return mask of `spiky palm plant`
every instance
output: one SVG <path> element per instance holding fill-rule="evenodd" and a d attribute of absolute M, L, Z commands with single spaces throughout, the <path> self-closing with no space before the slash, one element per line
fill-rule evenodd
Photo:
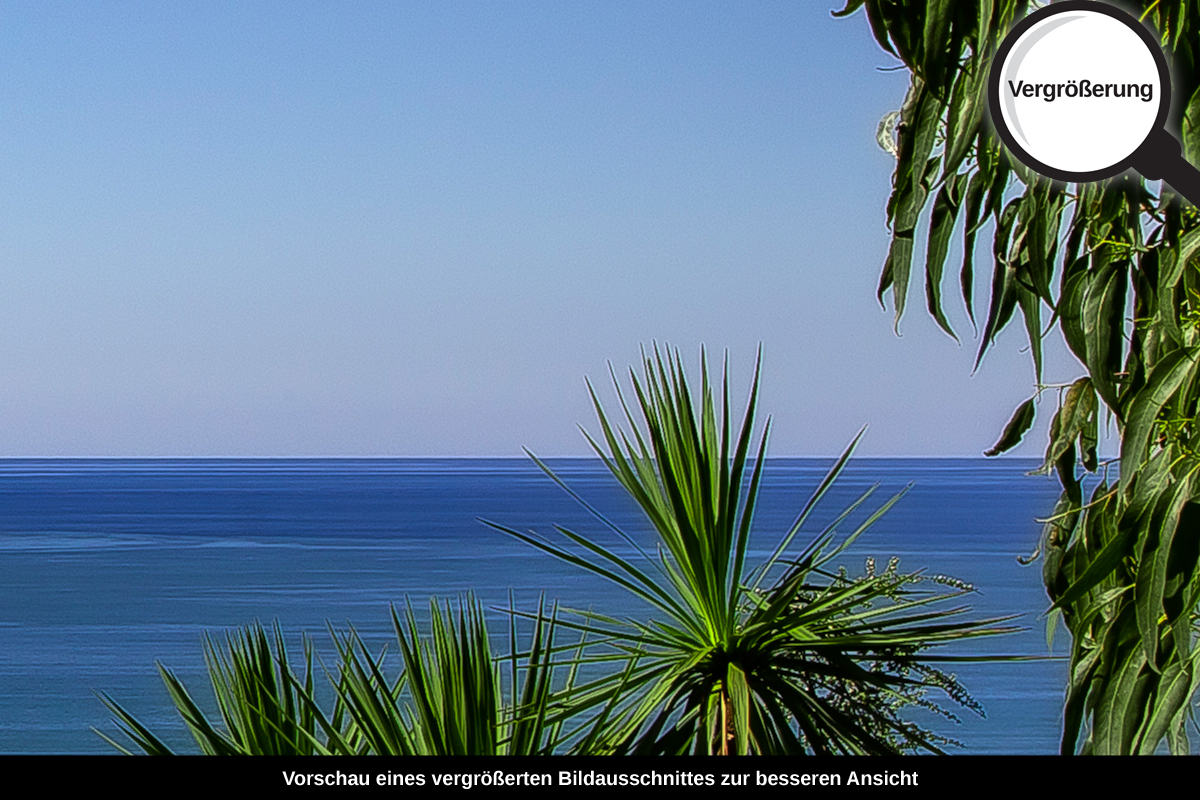
<path fill-rule="evenodd" d="M 327 752 L 316 736 L 320 713 L 312 701 L 314 670 L 311 644 L 304 640 L 304 678 L 297 677 L 289 665 L 283 635 L 277 622 L 271 638 L 258 622 L 226 636 L 224 648 L 206 633 L 204 649 L 207 668 L 224 730 L 210 721 L 176 675 L 160 663 L 158 669 L 177 710 L 205 755 L 309 755 Z M 173 750 L 106 693 L 100 693 L 101 702 L 115 715 L 115 724 L 142 752 L 154 755 L 170 755 Z M 131 751 L 100 731 L 95 732 L 123 753 Z M 339 719 L 341 711 L 335 710 L 332 718 Z"/>
<path fill-rule="evenodd" d="M 430 600 L 430 635 L 421 638 L 411 605 L 406 605 L 403 623 L 393 607 L 393 622 L 405 668 L 398 681 L 387 680 L 379 658 L 372 658 L 353 633 L 335 638 L 344 664 L 335 688 L 367 752 L 395 755 L 539 755 L 552 753 L 560 742 L 565 720 L 573 713 L 568 701 L 575 681 L 575 666 L 564 667 L 567 674 L 557 689 L 552 685 L 560 666 L 554 658 L 565 649 L 555 646 L 556 612 L 546 613 L 544 604 L 539 606 L 528 651 L 519 651 L 515 614 L 510 614 L 509 656 L 493 659 L 482 607 L 472 595 L 460 600 L 458 611 Z"/>
<path fill-rule="evenodd" d="M 605 447 L 588 435 L 589 443 L 646 516 L 656 539 L 653 555 L 568 488 L 545 463 L 533 457 L 542 469 L 621 537 L 638 555 L 628 558 L 577 533 L 557 527 L 570 546 L 494 523 L 487 524 L 623 587 L 655 609 L 654 619 L 631 622 L 585 613 L 589 625 L 629 660 L 623 672 L 594 682 L 574 697 L 577 704 L 604 703 L 596 728 L 583 739 L 588 747 L 613 753 L 891 753 L 915 750 L 939 752 L 940 738 L 901 718 L 902 708 L 929 704 L 922 694 L 933 686 L 957 700 L 967 698 L 960 685 L 925 662 L 954 658 L 921 656 L 927 648 L 963 639 L 1015 631 L 998 620 L 952 621 L 966 607 L 932 610 L 927 606 L 961 595 L 966 586 L 918 593 L 919 574 L 899 575 L 894 568 L 854 579 L 828 570 L 829 563 L 901 497 L 888 499 L 837 545 L 837 528 L 872 495 L 869 489 L 797 555 L 790 546 L 849 459 L 862 432 L 837 461 L 768 560 L 751 571 L 745 564 L 761 481 L 769 422 L 764 426 L 755 458 L 750 458 L 759 379 L 758 365 L 739 432 L 732 435 L 727 366 L 718 410 L 702 353 L 699 402 L 694 400 L 677 350 L 663 355 L 656 345 L 651 356 L 643 355 L 643 377 L 630 373 L 641 421 L 633 415 L 613 375 L 628 431 L 613 426 L 589 384 Z"/>
<path fill-rule="evenodd" d="M 528 650 L 519 650 L 515 615 L 511 615 L 508 656 L 493 658 L 482 607 L 472 594 L 460 600 L 457 614 L 431 599 L 429 636 L 421 637 L 411 605 L 406 605 L 404 623 L 393 607 L 392 616 L 404 667 L 397 678 L 385 678 L 384 654 L 371 655 L 354 630 L 340 635 L 330 629 L 341 661 L 336 677 L 329 673 L 335 697 L 332 713 L 323 712 L 314 696 L 313 651 L 306 639 L 304 675 L 299 678 L 289 665 L 282 632 L 276 623 L 272 641 L 259 623 L 228 635 L 223 648 L 206 635 L 205 657 L 221 721 L 211 722 L 177 676 L 160 664 L 159 669 L 174 704 L 205 755 L 306 755 L 329 754 L 455 755 L 547 754 L 558 746 L 565 721 L 574 713 L 567 700 L 575 678 L 575 666 L 560 666 L 555 656 L 579 646 L 555 646 L 556 613 L 539 604 Z M 100 693 L 101 700 L 114 715 L 118 727 L 144 754 L 172 754 L 172 748 L 108 695 Z M 131 751 L 100 731 L 95 732 L 124 753 Z"/>

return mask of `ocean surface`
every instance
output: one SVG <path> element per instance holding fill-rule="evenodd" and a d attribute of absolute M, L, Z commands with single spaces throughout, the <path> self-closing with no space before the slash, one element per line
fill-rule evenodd
<path fill-rule="evenodd" d="M 393 641 L 389 607 L 410 600 L 422 617 L 432 596 L 452 598 L 471 589 L 490 607 L 507 607 L 510 590 L 519 609 L 534 609 L 541 593 L 567 607 L 590 608 L 618 617 L 645 613 L 623 590 L 482 524 L 480 518 L 554 537 L 555 523 L 616 548 L 616 537 L 528 460 L 511 459 L 22 460 L 0 460 L 0 753 L 113 753 L 93 729 L 119 736 L 95 692 L 106 691 L 172 744 L 188 749 L 191 742 L 157 674 L 156 660 L 177 673 L 201 703 L 213 705 L 203 662 L 202 637 L 256 621 L 281 623 L 295 654 L 305 633 L 332 666 L 328 627 L 354 629 L 375 648 Z M 1019 614 L 1020 634 L 975 642 L 955 652 L 1048 656 L 1039 562 L 1024 568 L 1016 559 L 1034 550 L 1041 527 L 1034 520 L 1049 514 L 1059 491 L 1051 478 L 1026 476 L 1036 462 L 1016 459 L 861 459 L 853 461 L 795 543 L 801 546 L 869 487 L 880 484 L 871 499 L 840 528 L 848 534 L 873 508 L 912 484 L 906 495 L 839 560 L 851 574 L 860 574 L 869 555 L 882 567 L 895 556 L 901 571 L 955 576 L 978 588 L 964 600 L 978 618 Z M 1066 665 L 1063 660 L 961 665 L 952 670 L 986 710 L 986 719 L 932 694 L 963 720 L 955 725 L 920 711 L 912 719 L 963 742 L 962 753 L 1057 753 Z M 770 554 L 832 462 L 819 459 L 771 459 L 767 463 L 749 564 Z M 645 536 L 648 526 L 599 461 L 568 458 L 549 462 L 568 485 L 634 536 Z M 505 630 L 504 613 L 493 611 L 493 632 Z M 1065 651 L 1062 633 L 1054 651 Z"/>

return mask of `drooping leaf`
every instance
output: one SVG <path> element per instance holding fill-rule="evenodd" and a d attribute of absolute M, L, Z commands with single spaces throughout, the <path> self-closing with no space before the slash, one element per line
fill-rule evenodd
<path fill-rule="evenodd" d="M 1175 621 L 1165 610 L 1163 599 L 1168 569 L 1168 563 L 1182 508 L 1192 497 L 1194 490 L 1194 472 L 1187 477 L 1176 482 L 1169 491 L 1160 495 L 1153 511 L 1145 517 L 1146 523 L 1140 532 L 1139 572 L 1135 592 L 1139 629 L 1149 665 L 1157 670 L 1159 630 L 1161 623 L 1169 625 Z"/>
<path fill-rule="evenodd" d="M 1006 325 L 1011 318 L 1016 305 L 1016 266 L 1009 261 L 1007 253 L 1009 239 L 1018 216 L 1019 200 L 1013 200 L 1001 214 L 993 250 L 994 265 L 989 314 L 981 337 L 979 350 L 975 362 L 975 369 L 977 369 L 988 347 L 993 343 L 996 336 Z"/>
<path fill-rule="evenodd" d="M 1171 398 L 1185 382 L 1192 383 L 1196 380 L 1197 365 L 1200 360 L 1200 346 L 1184 350 L 1176 350 L 1159 361 L 1151 372 L 1148 382 L 1129 401 L 1124 412 L 1127 422 L 1121 445 L 1122 473 L 1121 478 L 1122 488 L 1127 487 L 1148 453 L 1151 434 L 1161 411 Z"/>
<path fill-rule="evenodd" d="M 1017 302 L 1022 312 L 1034 364 L 1034 380 L 1039 386 L 1042 382 L 1043 368 L 1042 333 L 1041 316 L 1041 302 L 1038 296 L 1027 288 L 1018 279 L 1015 290 Z"/>
<path fill-rule="evenodd" d="M 1019 405 L 1006 425 L 998 441 L 983 454 L 987 457 L 996 456 L 1017 446 L 1034 421 L 1036 395 Z"/>
<path fill-rule="evenodd" d="M 1117 417 L 1122 417 L 1116 382 L 1116 374 L 1121 368 L 1124 330 L 1125 292 L 1128 283 L 1125 263 L 1108 261 L 1091 275 L 1084 295 L 1082 320 L 1086 351 L 1086 363 L 1096 391 Z"/>
<path fill-rule="evenodd" d="M 884 277 L 880 284 L 879 293 L 882 294 L 889 286 L 892 290 L 895 307 L 894 320 L 894 327 L 898 331 L 900 319 L 905 309 L 914 243 L 913 230 L 898 231 L 893 234 L 888 256 Z"/>
<path fill-rule="evenodd" d="M 1083 299 L 1090 280 L 1086 257 L 1080 257 L 1071 262 L 1064 272 L 1062 282 L 1062 287 L 1056 309 L 1066 343 L 1071 350 L 1081 362 L 1087 363 L 1087 341 L 1084 330 L 1083 319 Z"/>
<path fill-rule="evenodd" d="M 1084 377 L 1075 381 L 1068 389 L 1051 431 L 1051 440 L 1045 455 L 1044 469 L 1049 469 L 1067 449 L 1071 443 L 1082 436 L 1095 425 L 1097 410 L 1096 396 L 1090 378 Z M 1093 452 L 1091 458 L 1095 457 L 1094 453 L 1095 443 L 1093 439 L 1092 444 Z"/>
<path fill-rule="evenodd" d="M 856 11 L 864 4 L 864 0 L 848 0 L 842 9 L 833 11 L 830 13 L 835 17 L 844 17 L 854 13 Z"/>
<path fill-rule="evenodd" d="M 1162 674 L 1154 700 L 1154 704 L 1144 724 L 1144 728 L 1139 737 L 1136 752 L 1140 755 L 1153 755 L 1158 745 L 1167 734 L 1173 722 L 1186 707 L 1195 689 L 1193 673 L 1195 666 L 1191 661 L 1171 664 Z"/>
<path fill-rule="evenodd" d="M 934 88 L 935 93 L 941 94 L 947 72 L 957 68 L 957 47 L 952 46 L 950 40 L 954 11 L 956 4 L 955 0 L 927 0 L 925 9 L 922 48 L 925 78 Z"/>
<path fill-rule="evenodd" d="M 975 243 L 978 227 L 982 219 L 981 214 L 986 180 L 981 169 L 970 176 L 965 198 L 965 222 L 962 264 L 960 270 L 960 286 L 962 298 L 972 325 L 975 327 L 973 272 Z"/>
<path fill-rule="evenodd" d="M 986 104 L 986 69 L 972 61 L 961 73 L 955 83 L 948 111 L 946 145 L 942 161 L 944 178 L 957 172 L 978 134 Z"/>
<path fill-rule="evenodd" d="M 892 195 L 889 201 L 889 218 L 893 226 L 893 238 L 887 262 L 895 309 L 895 325 L 897 329 L 905 306 L 910 273 L 915 229 L 928 194 L 927 176 L 936 159 L 929 158 L 935 142 L 943 104 L 923 81 L 914 83 L 902 107 L 898 129 L 898 151 L 897 174 Z"/>
<path fill-rule="evenodd" d="M 950 238 L 956 222 L 961 202 L 961 188 L 965 182 L 965 175 L 952 174 L 946 180 L 935 201 L 931 217 L 926 260 L 926 293 L 928 310 L 940 327 L 951 337 L 958 340 L 945 315 L 941 300 L 942 275 Z"/>

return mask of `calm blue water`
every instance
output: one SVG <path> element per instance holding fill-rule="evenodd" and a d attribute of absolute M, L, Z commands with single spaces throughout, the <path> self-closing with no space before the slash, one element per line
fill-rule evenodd
<path fill-rule="evenodd" d="M 532 608 L 541 592 L 566 604 L 620 615 L 640 613 L 622 591 L 478 523 L 477 517 L 549 534 L 555 522 L 613 546 L 613 536 L 530 462 L 516 459 L 286 460 L 58 460 L 0 460 L 0 753 L 112 753 L 90 727 L 116 732 L 93 690 L 106 691 L 173 742 L 189 741 L 154 668 L 156 659 L 174 670 L 202 698 L 208 699 L 201 646 L 202 633 L 278 618 L 297 650 L 304 631 L 327 653 L 326 620 L 342 630 L 351 622 L 366 639 L 381 645 L 392 639 L 388 606 L 410 597 L 421 612 L 431 595 L 452 596 L 472 588 L 488 605 L 505 605 L 511 588 L 519 607 Z M 969 581 L 980 589 L 969 601 L 982 617 L 1019 613 L 1027 633 L 974 644 L 975 652 L 1046 655 L 1040 565 L 1020 567 L 1015 558 L 1033 550 L 1040 527 L 1033 520 L 1050 512 L 1058 492 L 1052 479 L 1025 477 L 1033 461 L 861 459 L 851 465 L 815 520 L 829 520 L 876 481 L 878 503 L 913 482 L 913 488 L 842 560 L 855 573 L 866 557 L 899 558 L 902 572 L 925 568 Z M 1044 662 L 972 665 L 954 670 L 987 711 L 987 720 L 961 710 L 963 725 L 938 726 L 928 714 L 922 721 L 964 742 L 969 753 L 1057 753 L 1065 663 Z M 832 462 L 777 458 L 768 462 L 755 542 L 759 559 L 773 548 Z M 561 460 L 551 464 L 586 499 L 630 531 L 645 531 L 636 511 L 597 461 Z"/>

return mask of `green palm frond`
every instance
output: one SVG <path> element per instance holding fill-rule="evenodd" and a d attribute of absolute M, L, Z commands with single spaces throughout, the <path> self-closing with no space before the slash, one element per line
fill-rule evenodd
<path fill-rule="evenodd" d="M 270 637 L 259 622 L 226 636 L 223 646 L 206 634 L 205 639 L 205 658 L 222 725 L 213 725 L 174 672 L 159 664 L 158 669 L 174 704 L 203 753 L 211 755 L 310 755 L 328 752 L 316 736 L 319 713 L 312 702 L 313 682 L 313 652 L 309 641 L 304 642 L 304 678 L 297 677 L 289 665 L 283 634 L 277 622 Z M 107 694 L 100 693 L 100 699 L 115 716 L 115 724 L 143 753 L 163 755 L 172 753 L 171 749 Z M 124 753 L 129 751 L 100 731 L 96 732 Z"/>
<path fill-rule="evenodd" d="M 576 712 L 568 700 L 575 688 L 576 666 L 560 657 L 564 652 L 577 651 L 581 644 L 556 645 L 557 612 L 540 603 L 527 651 L 519 648 L 515 612 L 511 618 L 509 655 L 494 659 L 482 606 L 471 593 L 459 600 L 458 609 L 431 599 L 428 635 L 422 637 L 412 605 L 406 604 L 403 615 L 393 607 L 393 623 L 404 665 L 402 676 L 393 682 L 385 679 L 380 658 L 372 658 L 353 633 L 336 638 L 343 663 L 336 690 L 368 752 L 393 755 L 536 755 L 554 752 L 564 734 L 564 724 Z M 556 677 L 566 671 L 565 681 L 555 687 Z"/>
<path fill-rule="evenodd" d="M 568 738 L 581 739 L 587 727 L 570 722 L 578 710 L 571 702 L 586 632 L 569 644 L 557 643 L 557 611 L 539 603 L 527 649 L 519 649 L 515 611 L 512 615 L 509 654 L 494 658 L 481 604 L 471 594 L 459 600 L 458 611 L 431 599 L 428 635 L 421 635 L 413 608 L 406 604 L 403 616 L 393 607 L 392 616 L 404 667 L 398 678 L 386 678 L 384 653 L 371 654 L 353 629 L 342 635 L 330 629 L 340 664 L 335 671 L 326 670 L 335 696 L 332 713 L 323 712 L 314 696 L 313 651 L 306 639 L 303 679 L 292 672 L 278 623 L 272 638 L 257 624 L 227 635 L 223 647 L 206 635 L 205 655 L 220 722 L 212 722 L 173 671 L 158 666 L 173 703 L 205 755 L 313 755 L 326 754 L 457 755 L 550 754 Z M 100 699 L 114 715 L 114 723 L 140 753 L 171 754 L 174 750 L 110 696 L 101 693 Z M 132 751 L 99 730 L 98 734 L 124 754 Z M 596 708 L 603 702 L 594 700 L 581 707 Z"/>
<path fill-rule="evenodd" d="M 900 709 L 933 705 L 923 697 L 930 688 L 943 689 L 954 701 L 968 697 L 955 681 L 919 659 L 924 649 L 969 638 L 1012 632 L 1005 619 L 959 621 L 964 608 L 928 609 L 964 593 L 962 587 L 929 591 L 921 574 L 898 574 L 894 563 L 883 573 L 854 578 L 824 569 L 904 495 L 902 491 L 872 511 L 858 527 L 844 537 L 838 529 L 875 491 L 869 488 L 799 553 L 790 552 L 816 505 L 838 478 L 861 437 L 861 430 L 827 475 L 766 562 L 751 570 L 745 563 L 761 484 L 769 422 L 754 436 L 761 353 L 739 429 L 732 429 L 727 363 L 723 375 L 719 408 L 702 351 L 700 393 L 693 397 L 678 351 L 654 349 L 643 357 L 643 373 L 630 372 L 636 415 L 613 375 L 625 427 L 614 425 L 588 383 L 600 428 L 600 441 L 584 433 L 613 476 L 641 508 L 656 537 L 654 556 L 588 504 L 588 508 L 637 552 L 628 558 L 577 533 L 558 527 L 563 544 L 491 522 L 486 524 L 621 586 L 654 608 L 653 620 L 625 622 L 582 612 L 614 656 L 629 659 L 622 674 L 600 680 L 573 698 L 577 704 L 608 702 L 602 726 L 588 737 L 589 745 L 605 753 L 891 753 L 913 750 L 939 752 L 942 739 L 905 720 Z M 543 461 L 533 460 L 558 484 L 566 486 Z"/>

